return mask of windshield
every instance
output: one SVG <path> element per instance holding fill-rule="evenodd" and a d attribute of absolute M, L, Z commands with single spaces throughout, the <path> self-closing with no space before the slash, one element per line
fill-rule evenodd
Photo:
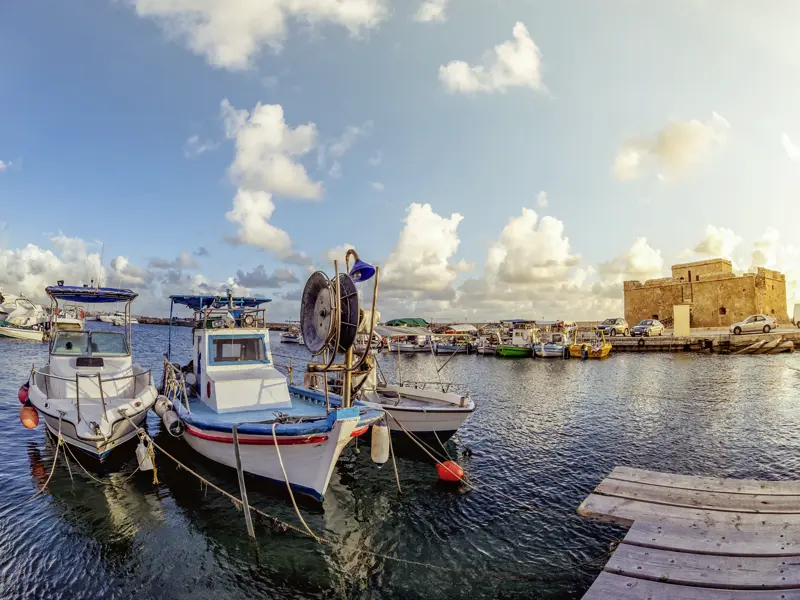
<path fill-rule="evenodd" d="M 216 336 L 211 338 L 212 350 L 213 364 L 222 363 L 247 363 L 256 362 L 263 363 L 267 362 L 265 346 L 264 341 L 262 336 L 247 337 L 237 336 Z"/>
<path fill-rule="evenodd" d="M 648 325 L 652 325 L 654 321 L 650 320 L 642 320 L 639 325 L 645 326 Z"/>
<path fill-rule="evenodd" d="M 609 324 L 614 324 L 616 321 L 616 319 L 605 319 L 602 324 L 611 325 Z"/>
<path fill-rule="evenodd" d="M 91 354 L 95 356 L 117 356 L 129 354 L 126 339 L 123 333 L 107 332 L 92 332 L 90 340 L 91 348 Z"/>
<path fill-rule="evenodd" d="M 57 355 L 84 355 L 88 354 L 89 333 L 85 332 L 58 332 L 53 344 L 52 354 Z"/>

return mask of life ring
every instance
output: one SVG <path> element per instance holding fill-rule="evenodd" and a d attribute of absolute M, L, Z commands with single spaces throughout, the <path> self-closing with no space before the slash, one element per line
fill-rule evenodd
<path fill-rule="evenodd" d="M 253 326 L 255 322 L 255 317 L 252 315 L 246 315 L 243 320 L 243 324 L 248 327 Z"/>
<path fill-rule="evenodd" d="M 38 324 L 34 324 L 32 327 L 32 328 L 34 331 L 38 331 L 39 330 L 39 326 Z"/>
<path fill-rule="evenodd" d="M 637 343 L 639 345 L 637 346 L 643 347 L 645 344 L 645 340 L 642 338 L 640 338 Z"/>

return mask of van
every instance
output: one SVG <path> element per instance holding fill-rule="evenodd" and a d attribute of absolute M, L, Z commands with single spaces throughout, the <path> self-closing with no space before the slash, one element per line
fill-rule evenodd
<path fill-rule="evenodd" d="M 792 323 L 798 327 L 799 329 L 800 327 L 800 304 L 795 304 L 794 307 L 792 319 Z"/>

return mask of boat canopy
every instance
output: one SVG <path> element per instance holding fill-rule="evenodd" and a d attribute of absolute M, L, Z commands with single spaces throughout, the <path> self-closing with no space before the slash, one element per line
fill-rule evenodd
<path fill-rule="evenodd" d="M 508 319 L 504 320 L 501 320 L 500 323 L 515 324 L 522 324 L 533 323 L 533 321 L 526 319 Z"/>
<path fill-rule="evenodd" d="M 211 307 L 223 308 L 229 306 L 229 299 L 232 303 L 234 308 L 252 308 L 267 303 L 271 302 L 271 299 L 254 297 L 238 297 L 228 298 L 223 296 L 173 295 L 169 297 L 173 303 L 183 305 L 195 310 Z"/>
<path fill-rule="evenodd" d="M 374 331 L 383 337 L 421 336 L 428 336 L 432 335 L 431 331 L 416 327 L 403 326 L 401 327 L 377 324 L 375 327 Z"/>
<path fill-rule="evenodd" d="M 477 333 L 478 329 L 472 325 L 468 324 L 455 324 L 447 326 L 445 333 L 452 334 L 466 334 Z"/>
<path fill-rule="evenodd" d="M 388 321 L 385 325 L 391 327 L 412 327 L 427 328 L 430 324 L 422 318 L 401 318 Z M 425 332 L 429 334 L 431 332 Z"/>
<path fill-rule="evenodd" d="M 129 289 L 73 286 L 48 286 L 45 291 L 51 298 L 56 299 L 79 303 L 102 303 L 131 302 L 139 295 Z"/>

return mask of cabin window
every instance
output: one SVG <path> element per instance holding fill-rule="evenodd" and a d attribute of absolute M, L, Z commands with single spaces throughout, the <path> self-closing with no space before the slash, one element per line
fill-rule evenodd
<path fill-rule="evenodd" d="M 719 310 L 719 315 L 726 315 L 727 311 L 725 307 L 720 307 Z"/>
<path fill-rule="evenodd" d="M 215 336 L 211 338 L 212 350 L 212 364 L 243 363 L 267 363 L 266 351 L 263 337 L 259 336 L 250 337 L 236 336 Z"/>
<path fill-rule="evenodd" d="M 104 332 L 92 332 L 90 339 L 91 354 L 95 356 L 123 356 L 129 354 L 126 340 L 124 335 L 120 333 Z"/>
<path fill-rule="evenodd" d="M 53 343 L 52 354 L 65 356 L 72 355 L 84 355 L 88 354 L 89 340 L 89 334 L 86 332 L 58 332 Z"/>

